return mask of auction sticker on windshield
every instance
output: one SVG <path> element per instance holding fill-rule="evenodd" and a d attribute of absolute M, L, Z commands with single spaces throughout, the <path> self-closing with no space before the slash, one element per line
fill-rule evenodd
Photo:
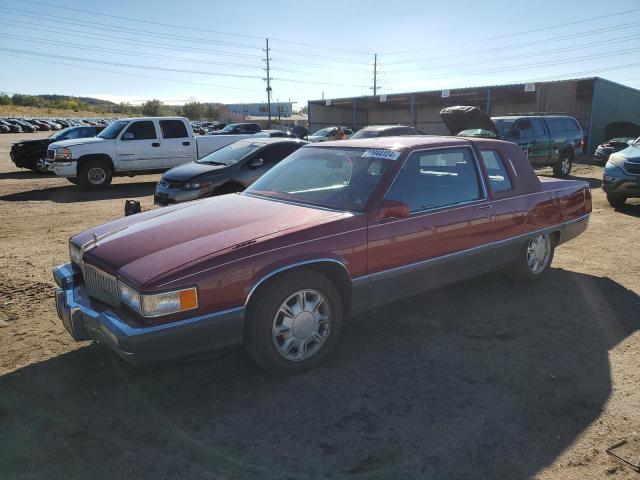
<path fill-rule="evenodd" d="M 400 152 L 396 151 L 380 149 L 374 149 L 372 150 L 368 150 L 363 153 L 361 157 L 377 158 L 395 160 L 397 160 L 401 154 Z"/>

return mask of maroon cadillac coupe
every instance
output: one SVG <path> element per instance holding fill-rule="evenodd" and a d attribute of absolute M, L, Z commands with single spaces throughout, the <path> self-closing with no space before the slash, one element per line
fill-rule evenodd
<path fill-rule="evenodd" d="M 331 142 L 305 146 L 286 158 L 241 194 L 231 194 L 173 206 L 126 217 L 77 234 L 70 239 L 70 263 L 55 268 L 57 313 L 75 340 L 96 339 L 131 363 L 151 362 L 241 344 L 259 365 L 271 371 L 290 372 L 316 365 L 336 346 L 343 324 L 351 314 L 491 270 L 505 268 L 518 279 L 538 280 L 551 265 L 555 247 L 585 231 L 591 210 L 591 195 L 587 182 L 538 178 L 518 145 L 497 140 L 445 137 L 407 136 Z"/>

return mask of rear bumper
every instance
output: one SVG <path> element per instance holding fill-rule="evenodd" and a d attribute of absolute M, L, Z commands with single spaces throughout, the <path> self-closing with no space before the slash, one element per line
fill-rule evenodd
<path fill-rule="evenodd" d="M 242 343 L 244 315 L 244 306 L 175 322 L 149 326 L 133 326 L 136 322 L 123 311 L 91 299 L 87 295 L 83 285 L 77 282 L 79 275 L 70 263 L 56 267 L 53 271 L 54 278 L 59 287 L 55 295 L 57 313 L 66 329 L 75 340 L 96 340 L 106 345 L 125 361 L 134 364 L 145 364 L 188 356 L 211 350 L 219 349 Z"/>

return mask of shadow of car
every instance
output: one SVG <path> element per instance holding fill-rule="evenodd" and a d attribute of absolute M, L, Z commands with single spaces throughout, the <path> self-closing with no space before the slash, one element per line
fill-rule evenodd
<path fill-rule="evenodd" d="M 608 351 L 637 330 L 638 295 L 609 279 L 552 268 L 547 281 L 523 288 L 494 274 L 389 305 L 349 323 L 335 355 L 322 367 L 288 378 L 272 377 L 255 367 L 242 352 L 235 350 L 220 356 L 142 368 L 131 368 L 102 347 L 93 344 L 0 377 L 0 414 L 4 446 L 0 453 L 0 464 L 6 476 L 62 476 L 76 471 L 87 477 L 240 478 L 341 477 L 351 475 L 379 478 L 530 478 L 558 457 L 600 414 L 612 391 Z"/>

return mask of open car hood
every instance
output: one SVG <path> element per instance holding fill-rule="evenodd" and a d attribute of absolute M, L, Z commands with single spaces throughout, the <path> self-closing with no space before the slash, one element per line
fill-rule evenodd
<path fill-rule="evenodd" d="M 608 140 L 619 137 L 625 137 L 636 138 L 640 137 L 640 126 L 634 123 L 630 122 L 621 121 L 619 122 L 614 122 L 610 123 L 605 126 L 605 139 Z"/>
<path fill-rule="evenodd" d="M 458 135 L 461 131 L 475 129 L 485 130 L 494 133 L 496 137 L 499 137 L 499 133 L 494 123 L 488 114 L 477 107 L 471 106 L 453 106 L 445 108 L 440 111 L 440 116 L 442 120 L 447 127 L 451 135 Z"/>

